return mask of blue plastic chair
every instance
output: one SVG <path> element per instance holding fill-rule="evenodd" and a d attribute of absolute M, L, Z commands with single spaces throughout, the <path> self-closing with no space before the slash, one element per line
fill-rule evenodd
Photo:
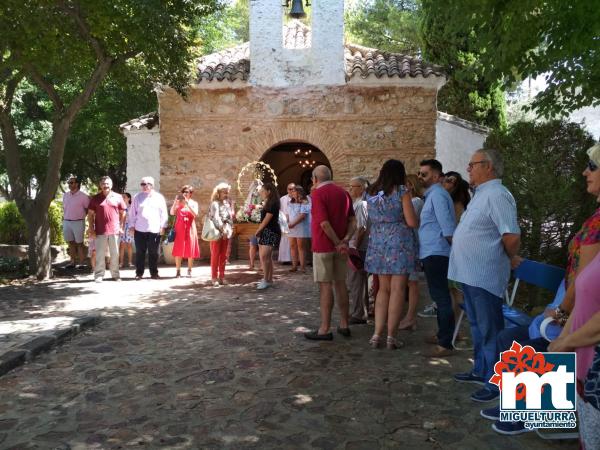
<path fill-rule="evenodd" d="M 505 321 L 505 326 L 508 328 L 519 326 L 528 326 L 533 319 L 526 313 L 512 307 L 520 281 L 547 289 L 554 294 L 559 288 L 564 278 L 565 270 L 559 267 L 526 259 L 524 259 L 518 267 L 512 272 L 515 279 L 511 293 L 505 292 L 505 299 L 506 303 L 503 306 L 503 314 Z M 461 305 L 462 310 L 456 324 L 452 343 L 454 345 L 464 314 L 464 307 Z"/>
<path fill-rule="evenodd" d="M 518 267 L 512 272 L 515 280 L 510 297 L 507 294 L 506 302 L 509 307 L 512 307 L 520 281 L 547 289 L 552 293 L 556 293 L 561 284 L 565 275 L 565 270 L 559 267 L 526 259 L 524 259 Z"/>

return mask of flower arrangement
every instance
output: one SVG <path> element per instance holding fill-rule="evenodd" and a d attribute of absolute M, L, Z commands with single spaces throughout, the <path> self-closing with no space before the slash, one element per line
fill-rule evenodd
<path fill-rule="evenodd" d="M 245 222 L 260 223 L 261 219 L 261 214 L 262 204 L 250 203 L 239 208 L 236 214 L 236 218 L 237 222 Z"/>

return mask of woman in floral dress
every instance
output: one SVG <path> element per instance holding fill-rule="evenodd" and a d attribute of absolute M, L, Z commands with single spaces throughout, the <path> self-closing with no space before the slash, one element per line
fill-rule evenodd
<path fill-rule="evenodd" d="M 195 220 L 199 212 L 198 203 L 191 199 L 193 191 L 193 187 L 189 185 L 181 186 L 180 192 L 177 196 L 171 208 L 170 214 L 176 216 L 174 227 L 175 233 L 175 239 L 172 254 L 175 258 L 176 264 L 176 277 L 180 278 L 180 270 L 182 259 L 187 257 L 188 261 L 188 267 L 187 276 L 192 277 L 193 258 L 199 258 L 200 254 L 197 231 Z"/>
<path fill-rule="evenodd" d="M 387 324 L 387 349 L 395 349 L 404 345 L 396 340 L 396 336 L 404 302 L 408 275 L 415 271 L 416 257 L 416 244 L 412 228 L 418 227 L 418 220 L 412 204 L 410 192 L 404 186 L 406 177 L 404 165 L 399 160 L 387 160 L 383 166 L 376 181 L 372 186 L 367 199 L 368 215 L 371 226 L 365 268 L 367 272 L 378 275 L 379 285 L 375 306 L 375 331 L 369 343 L 375 348 L 382 346 L 381 337 Z"/>

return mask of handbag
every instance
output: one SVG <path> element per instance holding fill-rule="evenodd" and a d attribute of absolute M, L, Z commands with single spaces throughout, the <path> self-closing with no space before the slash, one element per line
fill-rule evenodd
<path fill-rule="evenodd" d="M 221 234 L 219 230 L 215 226 L 212 220 L 209 215 L 205 215 L 202 229 L 201 238 L 205 241 L 215 241 L 221 239 Z"/>
<path fill-rule="evenodd" d="M 174 242 L 176 234 L 174 227 L 173 229 L 172 227 L 167 236 L 167 242 L 170 243 Z"/>
<path fill-rule="evenodd" d="M 281 233 L 286 234 L 290 233 L 289 225 L 285 214 L 280 210 L 278 220 L 281 232 Z"/>

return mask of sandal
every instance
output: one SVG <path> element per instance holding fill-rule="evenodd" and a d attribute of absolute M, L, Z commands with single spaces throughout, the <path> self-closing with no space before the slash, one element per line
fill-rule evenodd
<path fill-rule="evenodd" d="M 386 348 L 390 350 L 395 350 L 404 347 L 404 342 L 400 340 L 397 340 L 395 337 L 389 336 L 387 338 Z"/>
<path fill-rule="evenodd" d="M 187 278 L 191 278 L 192 276 L 192 269 L 188 269 L 187 274 Z"/>
<path fill-rule="evenodd" d="M 297 270 L 297 267 L 292 267 L 294 268 L 289 269 L 289 272 L 297 272 L 298 268 Z"/>
<path fill-rule="evenodd" d="M 180 270 L 177 270 L 176 273 L 175 278 L 179 278 L 181 277 L 180 272 Z"/>
<path fill-rule="evenodd" d="M 373 335 L 370 340 L 369 343 L 370 346 L 375 349 L 380 348 L 382 344 L 380 336 L 376 335 Z"/>

